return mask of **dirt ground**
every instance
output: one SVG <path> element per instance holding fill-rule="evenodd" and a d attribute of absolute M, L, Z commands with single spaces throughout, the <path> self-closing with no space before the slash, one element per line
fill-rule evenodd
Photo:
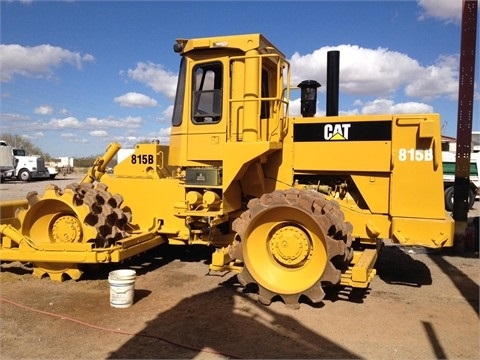
<path fill-rule="evenodd" d="M 162 246 L 122 264 L 113 264 L 89 268 L 81 281 L 54 282 L 46 278 L 38 280 L 32 276 L 29 264 L 2 263 L 0 275 L 0 359 L 58 359 L 189 358 L 201 359 L 240 358 L 327 358 L 402 359 L 478 359 L 480 354 L 479 299 L 480 272 L 478 252 L 428 251 L 421 248 L 408 248 L 387 244 L 376 265 L 377 275 L 365 292 L 346 288 L 329 292 L 321 305 L 302 304 L 299 310 L 290 310 L 279 301 L 267 306 L 260 305 L 251 294 L 245 293 L 236 281 L 235 273 L 208 273 L 209 249 L 204 247 L 176 247 Z M 108 276 L 109 271 L 127 268 L 136 270 L 134 306 L 124 309 L 110 307 Z M 22 198 L 29 191 L 35 188 L 41 193 L 46 183 L 8 182 L 0 185 L 1 200 Z M 54 182 L 62 187 L 79 179 L 61 179 Z M 478 202 L 475 211 L 480 210 Z"/>

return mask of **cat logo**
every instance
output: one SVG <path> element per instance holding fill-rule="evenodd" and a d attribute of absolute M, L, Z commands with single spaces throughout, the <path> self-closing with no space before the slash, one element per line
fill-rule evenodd
<path fill-rule="evenodd" d="M 326 124 L 324 127 L 324 139 L 327 140 L 348 140 L 349 134 L 349 130 L 351 126 L 351 124 L 347 123 L 339 123 L 337 124 Z"/>
<path fill-rule="evenodd" d="M 356 141 L 391 141 L 392 137 L 392 120 L 379 120 L 377 121 L 369 121 L 326 123 L 321 122 L 315 123 L 300 123 L 294 124 L 294 142 L 307 142 Z"/>

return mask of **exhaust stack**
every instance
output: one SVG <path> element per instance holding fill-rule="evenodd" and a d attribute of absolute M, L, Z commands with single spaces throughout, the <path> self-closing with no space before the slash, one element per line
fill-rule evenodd
<path fill-rule="evenodd" d="M 326 101 L 326 116 L 338 116 L 339 98 L 339 62 L 340 52 L 336 50 L 332 51 L 328 51 L 327 56 L 327 78 Z"/>

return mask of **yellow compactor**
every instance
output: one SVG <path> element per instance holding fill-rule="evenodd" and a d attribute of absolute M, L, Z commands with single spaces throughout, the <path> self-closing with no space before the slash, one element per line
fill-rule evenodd
<path fill-rule="evenodd" d="M 383 239 L 392 239 L 395 243 L 436 248 L 453 246 L 453 221 L 444 210 L 439 114 L 338 115 L 338 51 L 328 55 L 327 116 L 315 116 L 318 83 L 310 79 L 290 88 L 290 65 L 283 54 L 260 33 L 232 36 L 177 40 L 173 50 L 181 57 L 169 147 L 154 142 L 136 145 L 133 153 L 114 167 L 113 175 L 104 171 L 121 146 L 112 142 L 103 157 L 98 159 L 81 182 L 61 189 L 50 185 L 42 196 L 32 192 L 23 200 L 1 203 L 1 238 L 0 261 L 32 262 L 36 276 L 48 275 L 56 280 L 81 278 L 81 265 L 122 261 L 163 243 L 180 244 L 203 244 L 216 247 L 210 267 L 214 270 L 235 270 L 242 285 L 256 283 L 260 302 L 267 304 L 277 295 L 288 305 L 296 308 L 303 294 L 315 303 L 322 300 L 324 285 L 339 284 L 365 289 L 375 274 L 374 266 Z M 289 93 L 293 88 L 301 88 L 301 117 L 289 117 Z"/>

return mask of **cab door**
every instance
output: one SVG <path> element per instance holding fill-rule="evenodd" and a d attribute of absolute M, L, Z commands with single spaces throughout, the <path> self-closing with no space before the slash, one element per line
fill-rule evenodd
<path fill-rule="evenodd" d="M 191 85 L 192 83 L 191 98 L 191 114 L 188 124 L 187 160 L 191 161 L 217 161 L 222 159 L 222 154 L 221 149 L 226 140 L 226 108 L 224 99 L 225 79 L 225 73 L 224 64 L 218 60 L 214 62 L 194 63 L 190 73 L 192 74 Z"/>

